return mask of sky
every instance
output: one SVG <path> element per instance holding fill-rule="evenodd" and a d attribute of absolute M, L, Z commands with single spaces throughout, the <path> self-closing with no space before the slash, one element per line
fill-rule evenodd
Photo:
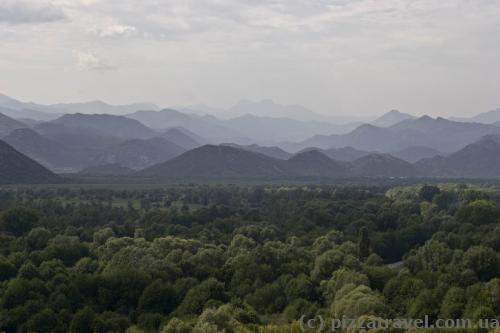
<path fill-rule="evenodd" d="M 301 104 L 319 113 L 340 116 L 364 116 L 380 114 L 392 109 L 417 115 L 468 116 L 500 107 L 500 1 L 494 0 L 140 0 L 0 0 L 0 92 L 21 100 L 48 103 L 102 100 L 111 103 L 153 102 L 161 106 L 204 104 L 217 107 L 227 107 L 243 99 L 254 100 L 270 99 L 283 104 Z"/>

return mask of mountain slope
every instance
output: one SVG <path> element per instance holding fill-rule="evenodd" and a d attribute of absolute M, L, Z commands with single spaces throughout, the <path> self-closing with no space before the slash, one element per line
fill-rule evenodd
<path fill-rule="evenodd" d="M 60 182 L 60 178 L 33 160 L 22 154 L 6 143 L 0 140 L 0 184 L 42 183 L 55 183 Z"/>
<path fill-rule="evenodd" d="M 343 131 L 339 127 L 327 122 L 309 121 L 301 121 L 284 117 L 277 118 L 273 117 L 269 117 L 257 116 L 249 114 L 245 114 L 236 118 L 229 119 L 224 121 L 224 125 L 237 131 L 248 137 L 257 139 L 261 142 L 299 141 L 317 134 L 321 134 L 338 133 Z"/>
<path fill-rule="evenodd" d="M 410 163 L 414 163 L 422 159 L 426 158 L 430 158 L 443 155 L 443 153 L 435 149 L 429 147 L 423 146 L 413 146 L 401 150 L 396 152 L 391 153 L 391 155 L 400 159 L 406 161 Z"/>
<path fill-rule="evenodd" d="M 187 150 L 165 139 L 157 137 L 155 138 L 145 140 L 137 139 L 127 141 L 110 147 L 96 156 L 92 161 L 92 165 L 103 165 L 116 164 L 131 169 L 139 170 L 160 163 L 164 162 L 178 156 Z"/>
<path fill-rule="evenodd" d="M 17 120 L 11 118 L 2 113 L 0 113 L 0 137 L 5 136 L 9 134 L 13 131 L 20 128 L 25 128 L 28 126 L 23 123 Z"/>
<path fill-rule="evenodd" d="M 199 135 L 208 139 L 215 138 L 225 138 L 240 137 L 241 133 L 221 125 L 216 118 L 208 116 L 201 116 L 190 114 L 185 114 L 175 110 L 167 109 L 159 111 L 140 111 L 127 115 L 128 118 L 136 120 L 147 126 L 157 129 L 165 129 L 175 127 L 182 127 Z"/>
<path fill-rule="evenodd" d="M 278 147 L 272 147 L 260 146 L 256 144 L 248 145 L 241 145 L 230 143 L 225 143 L 221 145 L 223 145 L 241 149 L 257 153 L 262 154 L 275 159 L 285 160 L 289 159 L 292 155 Z"/>
<path fill-rule="evenodd" d="M 377 127 L 369 124 L 363 124 L 348 134 L 324 136 L 320 135 L 315 136 L 301 143 L 302 149 L 308 147 L 316 147 L 324 149 L 335 148 L 340 148 L 349 146 L 359 150 L 372 151 L 385 151 L 394 147 L 399 147 L 398 136 L 389 129 Z"/>
<path fill-rule="evenodd" d="M 0 112 L 14 119 L 31 119 L 37 121 L 48 121 L 53 120 L 59 117 L 59 114 L 55 114 L 47 113 L 39 111 L 26 109 L 13 109 L 5 107 L 0 106 Z"/>
<path fill-rule="evenodd" d="M 219 110 L 203 107 L 201 109 L 208 113 L 215 113 L 225 119 L 229 119 L 238 117 L 249 114 L 258 117 L 286 118 L 303 122 L 315 121 L 316 122 L 327 122 L 333 124 L 347 125 L 347 127 L 352 126 L 351 123 L 359 123 L 361 119 L 353 117 L 338 117 L 319 114 L 301 105 L 283 105 L 276 103 L 273 100 L 268 99 L 256 102 L 247 100 L 243 100 L 226 110 Z"/>
<path fill-rule="evenodd" d="M 77 175 L 86 176 L 122 176 L 134 174 L 134 170 L 117 164 L 106 164 L 104 165 L 90 166 L 80 171 Z"/>
<path fill-rule="evenodd" d="M 373 153 L 373 152 L 364 151 L 355 149 L 350 147 L 323 149 L 311 147 L 312 148 L 306 148 L 300 152 L 312 151 L 310 150 L 316 150 L 326 155 L 331 159 L 338 161 L 353 161 L 361 157 L 369 155 Z"/>
<path fill-rule="evenodd" d="M 293 174 L 297 176 L 318 177 L 338 178 L 346 175 L 347 169 L 347 165 L 343 164 L 342 163 L 331 159 L 322 153 L 315 150 L 311 150 L 297 154 L 290 158 L 287 162 L 287 166 Z"/>
<path fill-rule="evenodd" d="M 487 137 L 477 142 L 472 144 L 446 157 L 440 156 L 419 161 L 415 165 L 423 174 L 431 176 L 444 177 L 473 177 L 475 178 L 500 177 L 500 143 L 492 138 Z"/>
<path fill-rule="evenodd" d="M 387 154 L 372 154 L 360 158 L 352 162 L 348 173 L 352 176 L 369 177 L 414 177 L 418 175 L 417 169 L 411 164 Z"/>
<path fill-rule="evenodd" d="M 159 178 L 205 178 L 209 179 L 232 178 L 244 179 L 255 178 L 268 178 L 285 177 L 288 175 L 283 165 L 283 162 L 263 155 L 227 146 L 220 146 L 206 145 L 187 152 L 172 160 L 151 167 L 140 172 L 139 175 L 148 177 Z"/>
<path fill-rule="evenodd" d="M 496 122 L 500 122 L 500 108 L 486 112 L 481 113 L 475 116 L 468 118 L 454 118 L 453 120 L 464 122 L 474 122 L 486 124 L 491 124 Z"/>
<path fill-rule="evenodd" d="M 24 129 L 17 129 L 7 136 L 3 140 L 25 155 L 35 160 L 39 163 L 52 170 L 57 171 L 69 171 L 76 168 L 83 163 L 83 161 L 79 161 L 74 150 L 70 149 L 67 147 L 43 136 L 31 129 L 26 128 Z"/>
<path fill-rule="evenodd" d="M 259 102 L 255 102 L 244 100 L 239 102 L 225 112 L 226 117 L 238 117 L 246 114 L 250 114 L 261 117 L 273 117 L 278 118 L 285 117 L 305 121 L 313 119 L 324 120 L 326 117 L 316 114 L 312 111 L 300 105 L 282 105 L 278 104 L 273 101 L 268 99 L 269 100 L 263 100 Z"/>
<path fill-rule="evenodd" d="M 67 125 L 51 122 L 46 122 L 35 126 L 34 130 L 49 139 L 65 146 L 77 149 L 87 149 L 91 151 L 99 151 L 104 147 L 110 145 L 117 144 L 123 141 L 123 139 L 115 137 L 110 133 L 105 133 L 89 128 L 66 126 Z"/>
<path fill-rule="evenodd" d="M 413 119 L 405 120 L 387 128 L 382 128 L 367 124 L 360 126 L 348 134 L 342 135 L 316 136 L 301 143 L 295 146 L 304 148 L 309 147 L 317 147 L 325 149 L 333 147 L 337 148 L 341 147 L 350 146 L 357 149 L 371 151 L 378 151 L 386 153 L 397 151 L 414 146 L 427 146 L 443 152 L 452 152 L 462 148 L 468 144 L 475 142 L 485 135 L 492 134 L 500 134 L 500 127 L 476 123 L 465 123 L 447 120 L 442 118 L 438 118 L 434 119 L 428 116 L 424 116 L 417 119 Z"/>
<path fill-rule="evenodd" d="M 137 121 L 123 116 L 117 116 L 105 114 L 94 114 L 90 115 L 84 114 L 66 114 L 50 123 L 62 125 L 68 128 L 77 129 L 87 129 L 106 135 L 124 139 L 147 138 L 155 136 L 156 132 Z"/>
<path fill-rule="evenodd" d="M 177 128 L 171 128 L 164 132 L 161 137 L 175 144 L 188 150 L 193 149 L 202 145 L 205 140 L 186 130 L 185 129 L 176 127 Z"/>
<path fill-rule="evenodd" d="M 438 117 L 434 119 L 428 116 L 424 116 L 414 120 L 408 120 L 399 123 L 389 128 L 407 141 L 410 141 L 408 133 L 411 133 L 413 137 L 413 146 L 418 145 L 428 146 L 443 152 L 453 152 L 458 150 L 471 143 L 475 142 L 484 136 L 490 134 L 500 134 L 500 128 L 496 126 L 476 123 L 465 123 L 453 121 Z"/>

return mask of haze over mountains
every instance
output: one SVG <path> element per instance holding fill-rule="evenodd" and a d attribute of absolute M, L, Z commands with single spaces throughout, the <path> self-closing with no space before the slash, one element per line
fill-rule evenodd
<path fill-rule="evenodd" d="M 386 113 L 368 123 L 342 122 L 334 123 L 331 118 L 318 115 L 301 106 L 283 106 L 270 101 L 240 103 L 219 117 L 198 112 L 164 109 L 145 103 L 117 106 L 98 102 L 49 105 L 21 102 L 0 94 L 0 138 L 6 151 L 13 152 L 2 157 L 27 166 L 18 170 L 35 170 L 31 158 L 42 170 L 46 168 L 58 173 L 78 173 L 82 175 L 110 175 L 154 179 L 197 178 L 288 179 L 292 178 L 409 177 L 500 177 L 500 112 L 496 110 L 470 118 L 478 120 L 433 118 L 428 116 L 418 117 L 395 110 Z M 55 179 L 40 171 L 41 179 Z"/>

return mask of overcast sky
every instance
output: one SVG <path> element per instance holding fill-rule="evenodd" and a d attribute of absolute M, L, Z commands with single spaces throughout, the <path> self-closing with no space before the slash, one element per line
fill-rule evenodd
<path fill-rule="evenodd" d="M 284 104 L 301 104 L 320 113 L 335 115 L 375 115 L 395 108 L 418 115 L 425 114 L 449 116 L 470 115 L 500 107 L 500 0 L 148 0 L 0 0 L 0 91 L 15 98 L 43 103 L 68 102 L 100 99 L 112 103 L 153 102 L 163 106 L 205 104 L 213 106 L 229 106 L 241 99 L 258 100 L 268 98 Z"/>

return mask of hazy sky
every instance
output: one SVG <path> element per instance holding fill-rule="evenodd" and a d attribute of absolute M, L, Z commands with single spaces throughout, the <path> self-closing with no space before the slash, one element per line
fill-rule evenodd
<path fill-rule="evenodd" d="M 227 107 L 241 99 L 259 100 L 267 97 L 284 104 L 301 104 L 321 113 L 336 115 L 374 115 L 395 108 L 418 115 L 424 113 L 443 116 L 473 114 L 500 107 L 500 0 L 149 0 L 0 0 L 0 91 L 19 99 L 46 103 L 80 101 L 99 99 L 112 103 L 151 101 L 163 106 L 202 104 Z"/>

